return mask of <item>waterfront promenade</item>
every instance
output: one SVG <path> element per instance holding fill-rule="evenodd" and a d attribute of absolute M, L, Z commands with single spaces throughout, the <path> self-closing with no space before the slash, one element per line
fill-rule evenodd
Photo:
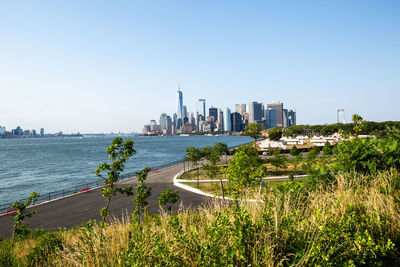
<path fill-rule="evenodd" d="M 71 228 L 91 219 L 101 220 L 99 211 L 105 204 L 105 200 L 101 193 L 101 188 L 93 190 L 35 206 L 41 212 L 25 220 L 30 223 L 30 229 L 42 228 L 51 231 L 55 231 L 59 227 Z M 175 190 L 179 190 L 179 203 L 174 205 L 175 211 L 181 203 L 186 208 L 195 208 L 201 205 L 206 197 L 178 188 L 173 185 L 173 177 L 183 169 L 183 164 L 178 164 L 173 166 L 162 169 L 154 173 L 149 174 L 145 183 L 152 187 L 152 194 L 149 200 L 150 205 L 149 212 L 155 213 L 159 211 L 157 199 L 162 191 L 168 188 Z M 126 214 L 130 215 L 134 211 L 133 196 L 127 197 L 125 195 L 118 195 L 111 200 L 110 211 L 116 216 L 120 217 Z M 13 223 L 13 215 L 0 216 L 0 236 L 9 238 Z M 131 185 L 135 186 L 137 183 L 136 177 L 119 182 L 123 185 Z"/>

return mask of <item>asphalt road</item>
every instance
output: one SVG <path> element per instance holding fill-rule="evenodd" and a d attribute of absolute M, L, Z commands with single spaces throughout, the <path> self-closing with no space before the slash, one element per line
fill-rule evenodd
<path fill-rule="evenodd" d="M 99 211 L 105 204 L 105 200 L 101 193 L 101 189 L 94 190 L 46 203 L 38 205 L 35 208 L 40 210 L 40 213 L 36 214 L 30 218 L 26 219 L 31 229 L 42 228 L 51 231 L 57 230 L 58 227 L 63 227 L 70 228 L 92 219 L 100 220 L 101 218 Z M 147 178 L 146 184 L 152 186 L 152 195 L 148 200 L 150 204 L 149 212 L 155 213 L 159 212 L 159 208 L 157 200 L 162 191 L 168 188 L 175 190 L 179 190 L 180 203 L 175 204 L 173 209 L 177 210 L 181 204 L 185 208 L 197 208 L 203 203 L 206 197 L 178 188 L 173 185 L 173 177 L 183 169 L 183 164 L 179 164 L 174 166 L 165 168 L 154 173 L 150 173 Z M 132 213 L 134 209 L 133 200 L 134 196 L 126 197 L 126 195 L 118 195 L 112 199 L 110 206 L 110 210 L 112 214 L 120 218 Z M 13 221 L 13 215 L 0 216 L 0 236 L 5 237 L 10 237 Z M 135 177 L 119 183 L 125 185 L 136 185 L 137 181 Z"/>

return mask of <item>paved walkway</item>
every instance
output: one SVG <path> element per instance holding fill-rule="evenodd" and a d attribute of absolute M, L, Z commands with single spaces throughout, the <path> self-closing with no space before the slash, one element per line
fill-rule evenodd
<path fill-rule="evenodd" d="M 47 230 L 53 231 L 60 227 L 70 228 L 92 219 L 101 220 L 99 209 L 105 206 L 105 200 L 101 193 L 101 189 L 98 189 L 36 206 L 41 212 L 26 220 L 30 224 L 29 228 L 34 229 L 42 227 Z M 178 188 L 173 185 L 173 177 L 183 169 L 183 164 L 179 164 L 174 166 L 165 168 L 154 173 L 149 173 L 146 183 L 152 187 L 152 194 L 148 201 L 151 205 L 149 211 L 155 214 L 159 209 L 157 200 L 161 192 L 167 188 L 171 188 L 174 190 L 179 190 L 179 195 L 180 199 L 179 204 L 174 205 L 175 211 L 181 202 L 185 208 L 195 208 L 201 205 L 206 197 Z M 119 218 L 125 214 L 130 214 L 134 211 L 133 196 L 127 198 L 126 195 L 118 195 L 111 200 L 110 211 Z M 9 238 L 13 222 L 13 215 L 0 216 L 0 236 Z M 131 178 L 120 183 L 124 185 L 136 185 L 138 180 Z"/>

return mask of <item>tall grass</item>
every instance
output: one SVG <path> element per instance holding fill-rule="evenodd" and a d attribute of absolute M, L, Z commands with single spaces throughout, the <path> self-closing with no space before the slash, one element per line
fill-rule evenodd
<path fill-rule="evenodd" d="M 399 256 L 400 236 L 400 178 L 397 172 L 380 172 L 375 177 L 352 174 L 338 174 L 333 184 L 310 184 L 306 182 L 292 182 L 268 187 L 263 196 L 264 203 L 234 202 L 224 202 L 220 200 L 211 200 L 197 211 L 182 209 L 176 214 L 147 215 L 141 222 L 127 214 L 123 220 L 115 219 L 105 226 L 90 222 L 78 229 L 60 232 L 63 248 L 54 252 L 40 265 L 73 266 L 151 266 L 158 265 L 179 266 L 222 265 L 305 266 L 309 265 L 336 266 L 395 264 Z M 19 257 L 17 262 L 23 262 L 24 257 Z"/>

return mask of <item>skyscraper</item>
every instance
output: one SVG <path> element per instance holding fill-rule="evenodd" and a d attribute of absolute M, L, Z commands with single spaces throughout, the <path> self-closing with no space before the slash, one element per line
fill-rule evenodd
<path fill-rule="evenodd" d="M 206 118 L 206 99 L 199 99 L 198 102 L 198 114 L 203 116 L 203 120 L 207 119 Z"/>
<path fill-rule="evenodd" d="M 269 129 L 277 126 L 276 119 L 277 115 L 276 114 L 276 110 L 271 108 L 267 108 L 265 111 L 265 115 L 264 116 L 266 121 L 265 126 L 266 129 Z"/>
<path fill-rule="evenodd" d="M 296 112 L 292 110 L 289 110 L 288 113 L 289 124 L 288 127 L 296 125 Z"/>
<path fill-rule="evenodd" d="M 218 116 L 217 120 L 218 128 L 219 131 L 223 131 L 224 130 L 223 123 L 223 111 L 220 109 L 218 109 Z"/>
<path fill-rule="evenodd" d="M 197 129 L 196 124 L 196 120 L 193 112 L 191 112 L 190 115 L 190 124 L 192 125 L 192 129 L 195 130 Z"/>
<path fill-rule="evenodd" d="M 210 107 L 209 110 L 209 116 L 213 117 L 214 118 L 214 122 L 217 122 L 218 118 L 218 109 L 214 107 Z"/>
<path fill-rule="evenodd" d="M 283 123 L 282 127 L 284 128 L 288 128 L 290 123 L 289 124 L 288 111 L 287 109 L 283 109 L 283 121 L 282 125 Z"/>
<path fill-rule="evenodd" d="M 246 108 L 246 104 L 241 104 L 241 113 L 242 111 L 241 115 L 242 115 L 246 112 L 247 112 Z"/>
<path fill-rule="evenodd" d="M 187 108 L 187 106 L 185 105 L 183 105 L 183 117 L 188 117 Z"/>
<path fill-rule="evenodd" d="M 167 130 L 167 118 L 169 117 L 166 113 L 162 113 L 160 117 L 159 124 L 160 122 L 161 131 L 165 130 L 166 128 Z"/>
<path fill-rule="evenodd" d="M 235 112 L 240 113 L 241 111 L 241 105 L 239 104 L 235 104 Z"/>
<path fill-rule="evenodd" d="M 166 135 L 170 136 L 171 134 L 172 136 L 173 132 L 172 120 L 170 116 L 167 116 L 166 123 L 166 127 L 165 131 Z"/>
<path fill-rule="evenodd" d="M 249 122 L 249 123 L 254 122 L 261 122 L 263 115 L 263 107 L 262 103 L 252 102 L 248 104 Z"/>
<path fill-rule="evenodd" d="M 177 113 L 178 119 L 183 119 L 183 94 L 181 90 L 180 89 L 180 85 L 177 92 Z"/>
<path fill-rule="evenodd" d="M 229 132 L 231 131 L 231 110 L 228 108 L 226 108 L 224 112 L 224 131 Z"/>
<path fill-rule="evenodd" d="M 0 135 L 4 135 L 6 131 L 6 127 L 4 126 L 0 126 Z"/>
<path fill-rule="evenodd" d="M 236 104 L 235 107 L 235 112 L 240 113 L 242 116 L 246 111 L 246 104 Z"/>
<path fill-rule="evenodd" d="M 271 108 L 276 110 L 276 126 L 281 127 L 283 127 L 283 103 L 282 103 L 278 101 L 276 102 L 274 102 L 267 104 L 267 108 Z"/>
<path fill-rule="evenodd" d="M 178 117 L 177 119 L 177 115 L 178 114 L 174 113 L 172 118 L 173 126 L 175 129 L 177 126 L 177 121 Z"/>
<path fill-rule="evenodd" d="M 235 112 L 231 114 L 231 126 L 232 131 L 237 132 L 241 132 L 242 130 L 242 115 L 240 113 L 236 112 Z"/>
<path fill-rule="evenodd" d="M 41 137 L 44 137 L 44 128 L 42 128 L 41 127 L 40 132 Z"/>

